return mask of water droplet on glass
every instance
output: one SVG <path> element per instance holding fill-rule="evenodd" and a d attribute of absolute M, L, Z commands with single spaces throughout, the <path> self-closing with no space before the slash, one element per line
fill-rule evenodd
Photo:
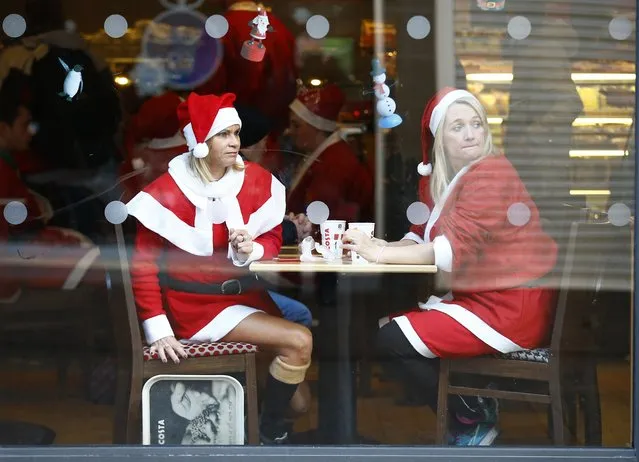
<path fill-rule="evenodd" d="M 330 27 L 329 22 L 327 18 L 321 15 L 312 15 L 306 23 L 306 29 L 309 36 L 315 39 L 319 39 L 323 38 L 328 34 Z"/>
<path fill-rule="evenodd" d="M 421 202 L 414 202 L 410 204 L 406 211 L 406 215 L 410 223 L 416 225 L 421 225 L 427 222 L 430 216 L 430 209 L 425 203 Z"/>
<path fill-rule="evenodd" d="M 407 23 L 406 28 L 409 35 L 411 37 L 414 39 L 423 39 L 428 36 L 431 30 L 431 26 L 429 20 L 423 16 L 417 15 L 410 18 Z"/>
<path fill-rule="evenodd" d="M 77 27 L 76 23 L 72 20 L 66 20 L 64 24 L 64 28 L 66 32 L 71 33 L 75 32 L 77 28 Z"/>
<path fill-rule="evenodd" d="M 522 16 L 515 16 L 509 20 L 507 28 L 508 34 L 514 39 L 518 40 L 522 40 L 526 38 L 530 35 L 531 31 L 531 23 L 526 17 Z"/>
<path fill-rule="evenodd" d="M 610 223 L 615 226 L 624 226 L 630 223 L 631 217 L 631 211 L 629 207 L 625 204 L 621 203 L 615 203 L 609 208 L 608 213 L 608 218 Z"/>
<path fill-rule="evenodd" d="M 304 7 L 298 7 L 294 9 L 293 14 L 293 18 L 295 22 L 299 25 L 303 25 L 311 16 L 311 12 L 306 8 Z"/>
<path fill-rule="evenodd" d="M 514 203 L 508 208 L 507 213 L 507 218 L 510 224 L 514 226 L 522 226 L 526 225 L 529 221 L 531 217 L 531 210 L 526 204 L 522 203 Z"/>
<path fill-rule="evenodd" d="M 211 15 L 206 21 L 205 25 L 205 29 L 208 35 L 214 38 L 221 38 L 225 36 L 229 29 L 229 25 L 227 20 L 224 16 L 220 15 Z"/>
<path fill-rule="evenodd" d="M 17 38 L 21 36 L 25 33 L 26 29 L 26 21 L 21 15 L 17 14 L 9 14 L 3 19 L 2 26 L 3 30 L 6 35 L 12 38 Z"/>
<path fill-rule="evenodd" d="M 624 40 L 628 39 L 631 35 L 633 30 L 633 24 L 628 18 L 619 16 L 614 18 L 609 22 L 608 29 L 611 37 L 617 40 Z"/>
<path fill-rule="evenodd" d="M 112 201 L 105 206 L 104 214 L 107 221 L 113 224 L 120 224 L 124 222 L 128 216 L 128 212 L 126 206 L 123 202 L 119 201 Z"/>
<path fill-rule="evenodd" d="M 3 214 L 5 219 L 9 224 L 14 225 L 18 225 L 22 223 L 26 220 L 28 214 L 26 206 L 22 202 L 16 201 L 11 201 L 5 206 Z"/>
<path fill-rule="evenodd" d="M 321 201 L 314 201 L 308 205 L 306 212 L 309 219 L 313 224 L 319 225 L 329 219 L 330 212 L 329 207 L 325 203 Z"/>
<path fill-rule="evenodd" d="M 119 38 L 125 35 L 128 28 L 128 24 L 125 18 L 121 15 L 117 14 L 113 14 L 106 18 L 104 25 L 104 29 L 107 35 L 113 38 Z"/>

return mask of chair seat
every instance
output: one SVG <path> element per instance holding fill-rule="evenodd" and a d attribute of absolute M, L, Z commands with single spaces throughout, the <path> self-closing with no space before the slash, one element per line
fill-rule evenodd
<path fill-rule="evenodd" d="M 495 355 L 499 358 L 502 359 L 534 362 L 541 363 L 548 363 L 550 356 L 550 348 L 536 348 L 538 349 L 526 350 L 519 351 L 508 353 Z"/>
<path fill-rule="evenodd" d="M 250 353 L 254 353 L 258 351 L 257 346 L 249 343 L 229 342 L 206 342 L 202 343 L 184 345 L 188 357 L 202 357 L 228 355 L 234 355 Z M 147 345 L 143 349 L 143 356 L 145 361 L 159 359 L 158 354 L 156 353 L 151 354 Z"/>

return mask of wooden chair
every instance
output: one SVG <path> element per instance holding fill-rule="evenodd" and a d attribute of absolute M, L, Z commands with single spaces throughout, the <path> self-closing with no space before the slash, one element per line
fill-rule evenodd
<path fill-rule="evenodd" d="M 140 444 L 142 439 L 141 412 L 141 400 L 144 381 L 158 374 L 222 374 L 245 373 L 245 385 L 248 443 L 252 445 L 259 445 L 257 384 L 256 369 L 256 346 L 244 343 L 217 342 L 191 345 L 186 348 L 189 357 L 177 364 L 171 362 L 163 363 L 149 354 L 148 347 L 144 347 L 132 291 L 127 250 L 121 225 L 115 225 L 115 229 L 118 255 L 112 259 L 119 267 L 120 271 L 111 271 L 112 298 L 110 302 L 117 342 L 118 358 L 113 444 Z M 115 290 L 119 285 L 123 290 Z"/>
<path fill-rule="evenodd" d="M 593 297 L 599 289 L 606 261 L 630 259 L 630 237 L 628 227 L 616 228 L 607 224 L 595 224 L 573 223 L 570 232 L 563 260 L 556 312 L 549 347 L 506 354 L 465 359 L 441 360 L 440 365 L 437 422 L 437 443 L 446 444 L 448 421 L 448 394 L 470 395 L 546 404 L 550 407 L 549 424 L 555 445 L 565 445 L 568 441 L 568 432 L 573 440 L 576 436 L 576 397 L 582 402 L 584 413 L 585 444 L 601 446 L 601 415 L 597 381 L 596 346 L 592 343 L 593 335 L 583 330 L 584 322 L 591 313 Z M 474 376 L 488 376 L 524 380 L 541 386 L 542 392 L 537 388 L 532 392 L 515 391 L 491 387 L 485 388 L 451 384 L 451 374 L 468 380 Z M 616 290 L 630 290 L 630 273 L 623 274 L 621 270 L 613 270 L 612 279 L 616 281 Z"/>

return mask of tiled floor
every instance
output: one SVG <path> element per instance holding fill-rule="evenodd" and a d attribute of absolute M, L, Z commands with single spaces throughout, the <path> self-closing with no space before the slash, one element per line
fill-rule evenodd
<path fill-rule="evenodd" d="M 58 434 L 54 443 L 63 445 L 110 444 L 113 413 L 113 406 L 92 404 L 80 397 L 79 375 L 75 369 L 71 371 L 68 390 L 61 395 L 56 388 L 55 369 L 44 365 L 32 365 L 2 360 L 0 367 L 0 419 L 12 419 L 41 423 L 51 428 Z M 397 385 L 373 379 L 373 397 L 359 399 L 359 432 L 364 436 L 386 444 L 430 444 L 434 443 L 435 417 L 428 407 L 398 407 L 393 402 L 398 396 Z M 599 375 L 602 410 L 603 444 L 609 447 L 628 446 L 630 441 L 630 370 L 628 362 L 605 362 L 599 368 Z M 501 424 L 502 432 L 496 444 L 501 445 L 549 445 L 550 441 L 546 435 L 546 413 L 543 407 L 519 404 L 502 403 Z M 318 408 L 314 402 L 310 412 L 295 423 L 297 432 L 315 428 Z M 313 370 L 310 376 L 312 380 L 317 372 Z"/>

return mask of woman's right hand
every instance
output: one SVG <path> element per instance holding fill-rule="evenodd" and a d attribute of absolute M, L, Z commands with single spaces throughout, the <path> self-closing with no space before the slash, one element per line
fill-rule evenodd
<path fill-rule="evenodd" d="M 150 349 L 151 354 L 157 353 L 163 363 L 167 363 L 167 356 L 172 359 L 174 363 L 178 364 L 180 361 L 179 357 L 186 359 L 188 356 L 184 348 L 183 344 L 178 341 L 174 336 L 169 336 L 162 338 L 151 344 Z"/>

